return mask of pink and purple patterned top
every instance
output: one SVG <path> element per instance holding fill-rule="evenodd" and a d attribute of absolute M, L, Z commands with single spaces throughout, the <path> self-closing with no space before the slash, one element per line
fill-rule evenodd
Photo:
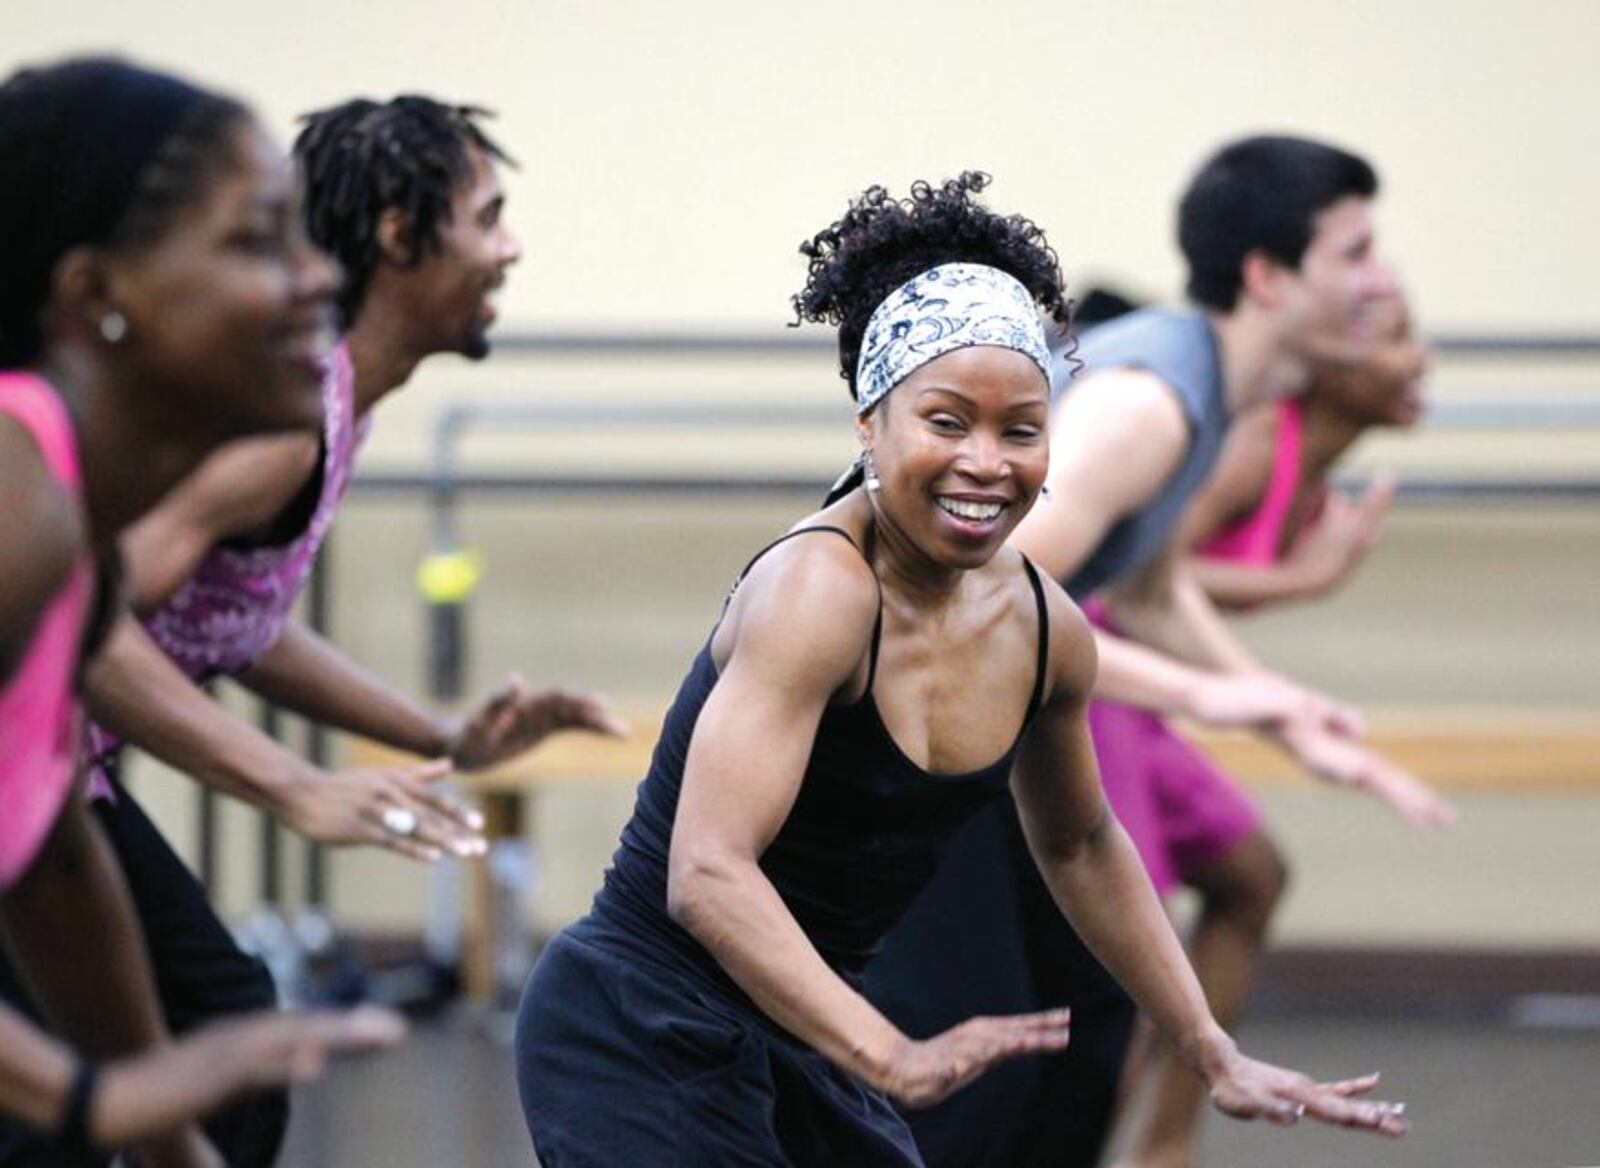
<path fill-rule="evenodd" d="M 341 343 L 330 355 L 322 386 L 324 430 L 320 494 L 305 528 L 288 542 L 246 547 L 223 543 L 214 546 L 189 578 L 164 605 L 143 620 L 152 639 L 188 677 L 197 682 L 243 673 L 274 645 L 305 585 L 316 556 L 347 489 L 357 453 L 369 430 L 370 418 L 356 416 L 354 372 L 347 346 Z M 98 725 L 90 727 L 90 796 L 111 796 L 106 770 L 123 743 Z"/>
<path fill-rule="evenodd" d="M 66 580 L 43 611 L 15 672 L 0 688 L 0 888 L 9 887 L 32 863 L 66 802 L 78 773 L 79 707 L 75 697 L 75 681 L 93 594 L 94 568 L 86 549 L 73 565 Z M 50 473 L 80 506 L 84 486 L 75 438 L 65 406 L 46 383 L 29 373 L 0 372 L 0 412 L 17 420 L 33 438 Z"/>

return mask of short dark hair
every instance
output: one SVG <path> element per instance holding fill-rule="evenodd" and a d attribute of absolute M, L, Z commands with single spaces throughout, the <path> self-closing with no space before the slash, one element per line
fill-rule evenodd
<path fill-rule="evenodd" d="M 968 171 L 937 186 L 921 181 L 912 184 L 908 198 L 895 199 L 881 186 L 872 186 L 851 202 L 844 216 L 801 244 L 800 251 L 809 260 L 806 286 L 792 298 L 797 325 L 803 321 L 830 323 L 838 327 L 840 373 L 854 398 L 857 360 L 865 329 L 874 311 L 890 293 L 916 275 L 944 263 L 961 262 L 987 265 L 1009 273 L 1027 288 L 1037 304 L 1064 329 L 1070 328 L 1072 306 L 1065 294 L 1058 258 L 1038 225 L 1020 215 L 1002 215 L 983 206 L 974 197 L 990 183 L 989 174 Z"/>
<path fill-rule="evenodd" d="M 341 263 L 345 275 L 337 306 L 346 328 L 358 313 L 381 255 L 376 231 L 381 214 L 390 207 L 402 210 L 406 221 L 404 241 L 415 262 L 440 243 L 440 224 L 448 221 L 455 188 L 472 173 L 472 149 L 514 167 L 514 161 L 479 125 L 493 113 L 477 106 L 446 104 L 422 95 L 400 95 L 385 103 L 360 98 L 305 115 L 293 149 L 304 176 L 307 227 L 314 243 Z"/>
<path fill-rule="evenodd" d="M 1374 197 L 1380 184 L 1375 170 L 1365 159 L 1333 145 L 1304 138 L 1278 135 L 1249 137 L 1224 146 L 1201 166 L 1181 199 L 1178 216 L 1178 239 L 1189 268 L 1187 294 L 1196 304 L 1221 311 L 1234 309 L 1242 284 L 1242 264 L 1248 254 L 1259 249 L 1287 267 L 1297 268 L 1313 235 L 1315 215 L 1347 196 Z"/>
<path fill-rule="evenodd" d="M 25 365 L 37 359 L 44 344 L 43 321 L 56 265 L 75 246 L 136 247 L 160 240 L 182 210 L 197 202 L 213 178 L 238 164 L 237 133 L 252 117 L 244 104 L 177 78 L 114 58 L 74 58 L 51 66 L 22 69 L 0 85 L 0 214 L 13 240 L 0 253 L 0 368 Z M 120 135 L 113 148 L 106 147 L 107 134 Z"/>

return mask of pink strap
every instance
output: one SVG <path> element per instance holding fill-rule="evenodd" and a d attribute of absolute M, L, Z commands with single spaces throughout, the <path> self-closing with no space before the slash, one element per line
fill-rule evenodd
<path fill-rule="evenodd" d="M 79 725 L 72 687 L 92 585 L 92 568 L 86 553 L 78 558 L 65 584 L 45 606 L 12 676 L 0 688 L 0 877 L 0 888 L 8 887 L 32 862 L 72 789 L 78 761 Z M 29 431 L 51 471 L 72 495 L 81 495 L 81 478 L 70 419 L 60 400 L 45 383 L 27 373 L 0 373 L 0 412 L 16 418 Z"/>
<path fill-rule="evenodd" d="M 1265 565 L 1275 562 L 1296 497 L 1301 470 L 1303 439 L 1303 411 L 1300 399 L 1293 397 L 1281 400 L 1278 407 L 1278 424 L 1272 472 L 1267 488 L 1260 502 L 1252 513 L 1220 530 L 1201 548 L 1201 554 L 1210 558 Z"/>
<path fill-rule="evenodd" d="M 30 432 L 52 474 L 77 494 L 82 484 L 81 469 L 70 418 L 61 400 L 45 381 L 29 373 L 10 371 L 0 373 L 0 410 L 14 417 Z"/>

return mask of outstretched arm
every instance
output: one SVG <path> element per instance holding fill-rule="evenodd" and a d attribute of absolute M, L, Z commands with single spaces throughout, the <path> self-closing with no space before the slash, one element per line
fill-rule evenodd
<path fill-rule="evenodd" d="M 529 749 L 550 734 L 563 729 L 579 729 L 613 735 L 623 735 L 627 730 L 599 697 L 582 691 L 559 688 L 535 689 L 516 677 L 465 718 L 435 714 L 355 663 L 331 643 L 300 622 L 289 621 L 274 646 L 238 680 L 265 698 L 313 720 L 426 757 L 446 757 L 461 770 L 474 770 L 494 765 Z"/>
<path fill-rule="evenodd" d="M 1056 581 L 1065 581 L 1078 572 L 1117 522 L 1149 505 L 1180 465 L 1190 440 L 1187 420 L 1173 390 L 1153 374 L 1135 369 L 1117 369 L 1095 374 L 1073 387 L 1052 414 L 1051 425 L 1050 499 L 1041 499 L 1019 525 L 1011 541 Z M 1147 648 L 1107 638 L 1103 663 L 1102 696 L 1149 708 L 1190 713 L 1207 719 L 1251 723 L 1283 717 L 1302 704 L 1303 692 L 1275 684 L 1240 684 L 1218 676 L 1209 652 L 1196 661 L 1160 642 Z M 1170 577 L 1171 561 L 1164 565 L 1157 586 Z M 1242 662 L 1248 655 L 1235 643 L 1231 649 Z"/>
<path fill-rule="evenodd" d="M 125 1056 L 160 1049 L 168 1040 L 136 915 L 109 846 L 79 797 L 69 799 L 44 847 L 24 875 L 0 896 L 0 934 L 35 1002 L 73 1046 L 95 1057 Z M 193 1128 L 183 1128 L 141 1149 L 146 1163 L 188 1168 L 216 1163 L 215 1154 Z"/>
<path fill-rule="evenodd" d="M 302 1082 L 316 1077 L 331 1054 L 377 1049 L 394 1044 L 405 1032 L 401 1019 L 385 1011 L 368 1007 L 347 1013 L 263 1014 L 219 1023 L 155 1051 L 105 1065 L 87 1102 L 84 1133 L 94 1146 L 113 1149 L 160 1135 L 211 1112 L 242 1091 Z M 57 1132 L 65 1122 L 69 1097 L 80 1063 L 68 1048 L 0 1006 L 0 1109 L 41 1132 Z"/>
<path fill-rule="evenodd" d="M 1102 597 L 1115 624 L 1135 641 L 1158 650 L 1186 664 L 1215 674 L 1264 672 L 1264 667 L 1227 625 L 1196 580 L 1179 545 L 1171 543 L 1140 573 L 1107 589 Z"/>
<path fill-rule="evenodd" d="M 396 1045 L 406 1032 L 403 1020 L 387 1010 L 366 1006 L 349 1011 L 267 1012 L 213 1023 L 151 1054 L 106 1067 L 90 1116 L 90 1134 L 100 1146 L 116 1147 L 142 1140 L 216 1109 L 241 1092 L 310 1081 L 320 1076 L 328 1057 L 379 1050 Z"/>
<path fill-rule="evenodd" d="M 458 726 L 455 720 L 425 708 L 363 668 L 300 621 L 290 619 L 275 642 L 260 659 L 236 680 L 267 700 L 317 722 L 365 737 L 422 757 L 441 758 L 447 756 Z"/>
<path fill-rule="evenodd" d="M 1217 558 L 1204 554 L 1205 545 L 1229 525 L 1248 518 L 1260 508 L 1273 482 L 1282 423 L 1279 403 L 1270 402 L 1245 411 L 1233 421 L 1213 470 L 1184 510 L 1176 541 L 1186 558 L 1188 570 L 1214 605 L 1222 609 L 1246 608 L 1304 597 L 1317 585 L 1305 564 L 1288 565 L 1277 559 L 1265 564 Z"/>
<path fill-rule="evenodd" d="M 1419 779 L 1354 739 L 1364 731 L 1358 712 L 1267 670 L 1252 657 L 1221 618 L 1193 576 L 1171 556 L 1165 556 L 1131 588 L 1112 592 L 1110 607 L 1118 624 L 1142 644 L 1136 645 L 1098 630 L 1095 635 L 1102 652 L 1102 674 L 1095 695 L 1156 709 L 1174 709 L 1214 725 L 1244 725 L 1262 732 L 1315 777 L 1372 794 L 1413 827 L 1432 828 L 1454 822 L 1454 807 Z M 1170 655 L 1167 662 L 1140 662 L 1141 669 L 1128 668 L 1136 656 L 1149 653 L 1144 644 L 1156 645 Z M 1180 657 L 1209 667 L 1201 669 L 1176 663 Z M 1166 694 L 1154 688 L 1152 678 L 1171 688 Z"/>
<path fill-rule="evenodd" d="M 433 785 L 449 768 L 441 762 L 330 771 L 313 766 L 205 694 L 161 651 L 135 619 L 124 617 L 86 673 L 84 691 L 88 711 L 98 724 L 207 786 L 266 810 L 309 838 L 328 844 L 364 843 L 387 847 L 415 859 L 434 860 L 446 850 L 469 856 L 483 849 L 476 816 Z M 402 837 L 384 827 L 384 815 L 392 809 L 407 811 L 416 819 L 416 832 Z"/>
<path fill-rule="evenodd" d="M 1052 693 L 1023 746 L 1012 782 L 1025 835 L 1046 884 L 1083 939 L 1195 1071 L 1208 1079 L 1214 1104 L 1231 1115 L 1293 1124 L 1303 1113 L 1331 1123 L 1401 1135 L 1406 1127 L 1396 1106 L 1352 1099 L 1376 1086 L 1375 1076 L 1327 1085 L 1244 1056 L 1211 1015 L 1200 987 L 1129 840 L 1104 801 L 1084 712 L 1094 673 L 1094 647 L 1085 623 L 1058 592 L 1052 591 Z"/>
<path fill-rule="evenodd" d="M 32 1026 L 8 1008 L 0 1005 L 0 1109 L 37 1129 L 50 1130 L 57 1126 L 62 1118 L 74 1072 L 74 1060 L 66 1048 Z"/>
<path fill-rule="evenodd" d="M 1119 631 L 1095 630 L 1101 663 L 1094 696 L 1158 711 L 1180 713 L 1214 725 L 1250 727 L 1266 731 L 1294 722 L 1347 734 L 1360 733 L 1357 713 L 1265 669 L 1227 627 L 1169 548 L 1138 576 L 1103 595 Z"/>
<path fill-rule="evenodd" d="M 131 607 L 138 613 L 149 613 L 172 596 L 219 541 L 265 529 L 288 506 L 314 473 L 320 454 L 319 438 L 314 434 L 297 433 L 239 439 L 218 449 L 152 509 L 124 532 L 121 541 L 126 573 L 125 586 Z"/>
<path fill-rule="evenodd" d="M 1240 609 L 1319 598 L 1337 589 L 1352 575 L 1375 543 L 1395 494 L 1396 482 L 1391 475 L 1378 475 L 1359 500 L 1335 491 L 1328 493 L 1323 508 L 1281 556 L 1266 563 L 1249 563 L 1201 554 L 1198 550 L 1217 528 L 1208 525 L 1203 496 L 1189 512 L 1179 541 L 1191 551 L 1187 566 L 1203 592 L 1220 609 Z"/>

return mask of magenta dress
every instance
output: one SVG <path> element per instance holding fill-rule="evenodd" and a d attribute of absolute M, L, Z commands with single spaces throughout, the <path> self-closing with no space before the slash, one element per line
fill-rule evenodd
<path fill-rule="evenodd" d="M 1089 722 L 1108 801 L 1135 845 L 1157 891 L 1164 897 L 1174 891 L 1198 868 L 1221 858 L 1260 827 L 1261 813 L 1254 801 L 1204 753 L 1177 734 L 1159 714 L 1109 701 L 1090 703 Z M 1281 401 L 1273 469 L 1266 492 L 1255 511 L 1217 532 L 1200 551 L 1205 557 L 1266 566 L 1276 561 L 1298 488 L 1301 468 L 1303 416 L 1298 398 Z M 1091 621 L 1110 632 L 1117 632 L 1102 604 L 1092 600 L 1084 608 Z"/>
<path fill-rule="evenodd" d="M 74 682 L 93 593 L 94 571 L 90 555 L 85 550 L 43 612 L 18 667 L 0 691 L 0 889 L 9 888 L 32 863 L 69 796 L 78 771 L 78 708 L 74 693 Z M 47 384 L 29 373 L 0 372 L 0 410 L 20 423 L 33 438 L 49 471 L 76 502 L 82 503 L 82 478 L 75 440 L 65 408 Z"/>

